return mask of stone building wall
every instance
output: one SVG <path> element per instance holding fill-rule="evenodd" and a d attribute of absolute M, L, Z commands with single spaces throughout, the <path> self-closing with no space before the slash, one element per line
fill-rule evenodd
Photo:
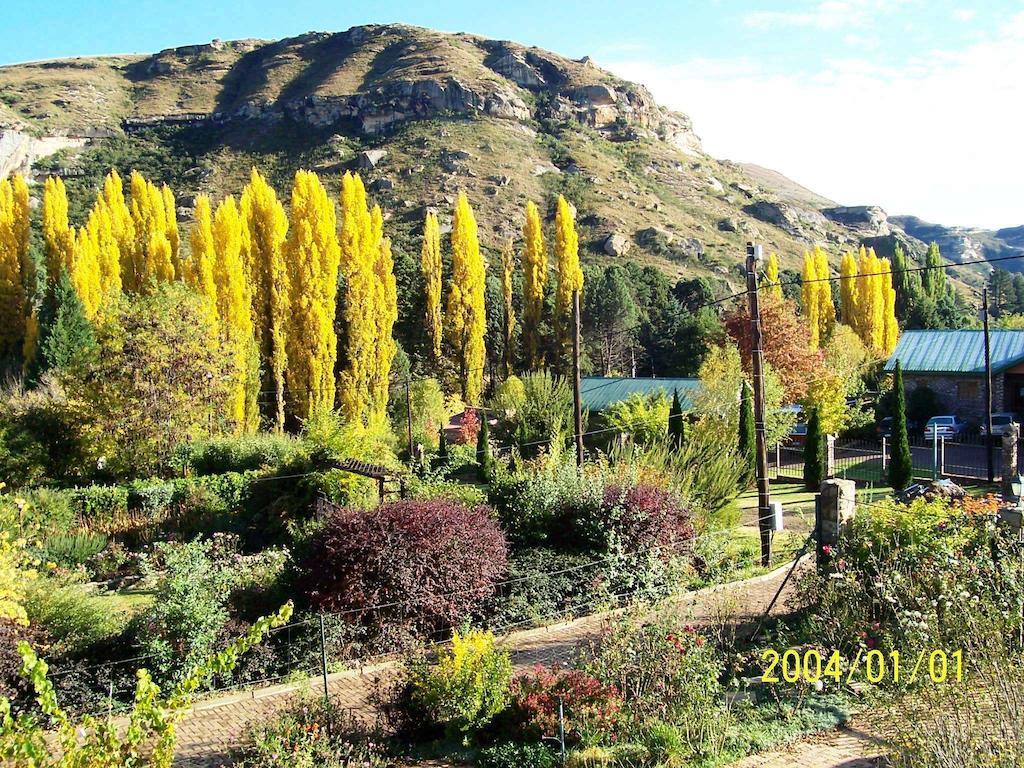
<path fill-rule="evenodd" d="M 945 414 L 956 415 L 976 425 L 984 421 L 985 407 L 984 378 L 980 376 L 963 376 L 919 375 L 908 373 L 904 375 L 904 384 L 907 395 L 919 386 L 927 386 L 935 393 L 943 404 Z M 1004 411 L 1005 375 L 994 375 L 992 392 L 994 412 Z"/>

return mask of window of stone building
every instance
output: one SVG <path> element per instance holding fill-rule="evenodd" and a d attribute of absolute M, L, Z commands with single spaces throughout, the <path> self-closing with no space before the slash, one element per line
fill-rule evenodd
<path fill-rule="evenodd" d="M 957 383 L 957 397 L 961 400 L 977 399 L 979 390 L 979 384 L 975 381 L 961 381 Z"/>

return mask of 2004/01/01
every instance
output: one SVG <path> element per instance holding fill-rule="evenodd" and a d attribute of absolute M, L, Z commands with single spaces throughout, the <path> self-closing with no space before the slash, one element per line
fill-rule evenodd
<path fill-rule="evenodd" d="M 843 672 L 843 657 L 837 649 L 826 658 L 819 650 L 811 649 L 801 652 L 791 648 L 781 654 L 770 648 L 761 654 L 761 660 L 767 664 L 761 678 L 764 683 L 816 683 L 828 678 L 834 679 L 837 683 L 854 681 L 857 672 L 863 669 L 864 677 L 869 683 L 879 683 L 888 678 L 895 682 L 908 679 L 912 683 L 924 676 L 934 683 L 963 680 L 963 652 L 958 650 L 948 653 L 944 650 L 920 651 L 907 679 L 903 663 L 904 657 L 899 651 L 859 650 L 846 672 Z"/>

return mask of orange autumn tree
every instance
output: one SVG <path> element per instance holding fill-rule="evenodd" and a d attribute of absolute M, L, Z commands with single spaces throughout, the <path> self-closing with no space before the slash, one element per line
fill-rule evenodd
<path fill-rule="evenodd" d="M 794 302 L 787 300 L 781 301 L 765 296 L 760 305 L 764 360 L 772 367 L 785 391 L 787 402 L 801 401 L 807 394 L 809 386 L 822 365 L 823 357 L 821 351 L 810 349 L 810 330 L 797 314 Z M 748 310 L 746 304 L 738 305 L 726 312 L 723 319 L 727 332 L 739 348 L 744 370 L 750 372 L 753 347 Z"/>

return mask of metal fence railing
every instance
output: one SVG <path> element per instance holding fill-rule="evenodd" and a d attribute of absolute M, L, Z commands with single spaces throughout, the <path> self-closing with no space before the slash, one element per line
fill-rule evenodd
<path fill-rule="evenodd" d="M 987 482 L 989 477 L 988 456 L 990 447 L 982 437 L 977 435 L 946 439 L 941 437 L 929 439 L 917 436 L 909 441 L 914 478 L 923 480 L 947 477 L 967 482 Z M 862 440 L 839 439 L 834 442 L 831 453 L 831 475 L 867 483 L 886 484 L 892 453 L 891 439 L 881 438 Z M 803 481 L 804 447 L 803 443 L 777 444 L 769 452 L 769 479 L 780 481 Z M 991 445 L 993 475 L 995 482 L 1001 480 L 1003 469 L 1002 445 L 997 438 Z M 1024 445 L 1018 451 L 1018 473 L 1024 469 Z"/>

